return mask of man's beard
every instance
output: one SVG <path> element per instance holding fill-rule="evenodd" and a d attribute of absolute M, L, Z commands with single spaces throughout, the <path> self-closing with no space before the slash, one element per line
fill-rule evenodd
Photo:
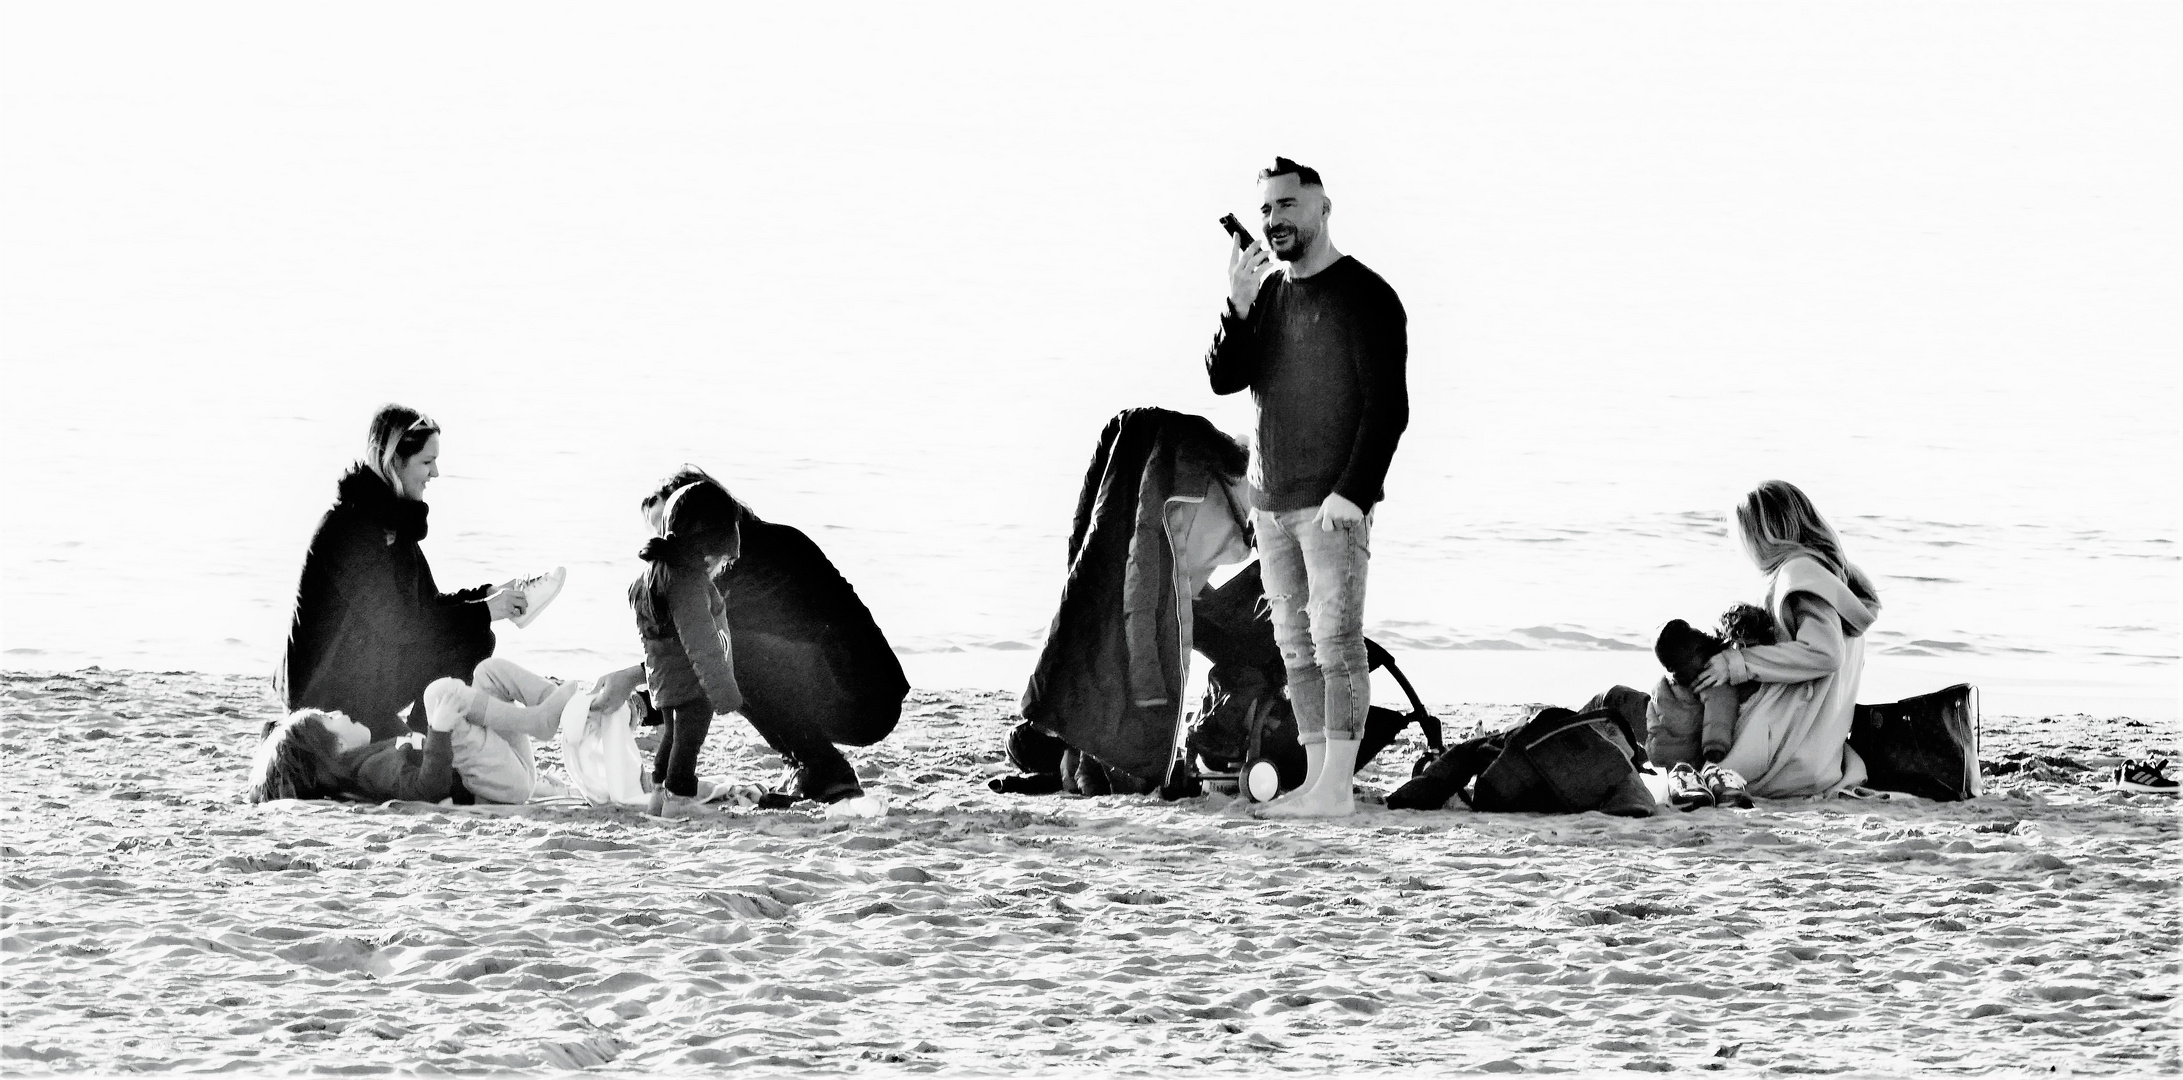
<path fill-rule="evenodd" d="M 1317 238 L 1317 232 L 1301 226 L 1290 226 L 1291 231 L 1284 241 L 1270 232 L 1268 238 L 1274 257 L 1286 262 L 1293 262 L 1308 251 Z"/>

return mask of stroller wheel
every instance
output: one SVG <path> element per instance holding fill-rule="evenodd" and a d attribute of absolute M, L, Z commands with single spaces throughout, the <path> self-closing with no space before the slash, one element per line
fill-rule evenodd
<path fill-rule="evenodd" d="M 1271 800 L 1279 793 L 1280 779 L 1278 770 L 1272 761 L 1260 757 L 1246 762 L 1241 772 L 1241 788 L 1250 801 L 1263 803 Z"/>

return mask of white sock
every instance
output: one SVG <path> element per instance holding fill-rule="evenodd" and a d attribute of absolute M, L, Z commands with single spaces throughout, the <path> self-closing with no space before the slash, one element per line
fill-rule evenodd
<path fill-rule="evenodd" d="M 1339 739 L 1329 738 L 1325 745 L 1325 754 L 1320 774 L 1321 784 L 1347 791 L 1353 787 L 1358 758 L 1361 747 L 1361 739 L 1355 738 Z"/>
<path fill-rule="evenodd" d="M 476 702 L 471 718 L 490 729 L 506 734 L 523 734 L 542 741 L 551 739 L 558 732 L 562 711 L 575 691 L 575 683 L 563 683 L 538 706 L 526 706 L 516 702 L 506 701 L 487 693 L 474 691 Z"/>
<path fill-rule="evenodd" d="M 479 696 L 468 686 L 455 678 L 440 678 L 428 685 L 422 696 L 428 726 L 434 731 L 450 731 L 470 718 L 474 698 Z"/>
<path fill-rule="evenodd" d="M 1304 780 L 1295 787 L 1271 800 L 1268 806 L 1290 800 L 1309 789 L 1315 778 L 1323 771 L 1326 752 L 1325 741 L 1320 741 L 1302 743 L 1306 759 L 1306 772 Z"/>

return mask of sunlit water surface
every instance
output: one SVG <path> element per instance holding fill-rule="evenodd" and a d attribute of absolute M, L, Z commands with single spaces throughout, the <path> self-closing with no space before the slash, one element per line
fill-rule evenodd
<path fill-rule="evenodd" d="M 416 404 L 447 428 L 427 553 L 448 588 L 567 565 L 569 589 L 531 629 L 502 631 L 503 652 L 561 674 L 589 674 L 636 655 L 621 589 L 637 569 L 638 495 L 680 461 L 704 464 L 768 517 L 807 529 L 852 579 L 918 677 L 1020 686 L 1057 600 L 1075 491 L 1103 420 L 1122 407 L 1162 404 L 1247 432 L 1248 400 L 1210 396 L 1199 365 L 1222 290 L 1220 212 L 1252 210 L 1251 172 L 1278 150 L 1328 173 L 1337 241 L 1390 280 L 1410 310 L 1412 413 L 1376 524 L 1368 632 L 1441 678 L 1429 698 L 1575 697 L 1596 673 L 1643 680 L 1650 632 L 1670 616 L 1705 621 L 1761 586 L 1728 537 L 1724 512 L 1752 481 L 1781 476 L 1809 490 L 1884 592 L 1873 663 L 1901 689 L 1965 674 L 1990 682 L 1988 703 L 2174 713 L 2179 630 L 2173 317 L 2174 170 L 2141 158 L 2155 128 L 2155 50 L 2115 8 L 1972 19 L 1965 8 L 1747 9 L 1501 8 L 1311 21 L 1315 90 L 1291 95 L 1221 59 L 1297 45 L 1273 24 L 1131 9 L 1154 27 L 1000 9 L 863 12 L 853 25 L 689 10 L 523 22 L 457 8 L 429 36 L 365 9 L 277 10 L 101 27 L 58 9 L 10 14 L 1 271 L 7 392 L 4 663 L 269 671 L 280 651 L 304 544 L 378 402 Z M 1491 672 L 1558 671 L 1505 688 Z"/>

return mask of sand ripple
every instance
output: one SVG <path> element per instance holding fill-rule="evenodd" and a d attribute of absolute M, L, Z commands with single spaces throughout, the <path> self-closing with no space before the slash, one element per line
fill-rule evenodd
<path fill-rule="evenodd" d="M 1792 803 L 1644 820 L 1369 811 L 1342 823 L 1259 823 L 1217 796 L 1188 802 L 1002 797 L 985 790 L 1009 702 L 995 695 L 916 693 L 901 733 L 858 759 L 893 809 L 883 820 L 828 821 L 804 812 L 733 813 L 667 824 L 626 812 L 288 804 L 252 808 L 236 800 L 245 752 L 270 706 L 255 679 L 96 672 L 5 676 L 4 931 L 0 1070 L 11 1073 L 141 1070 L 350 1073 L 575 1069 L 633 1073 L 732 1066 L 763 1071 L 1502 1072 L 1595 1069 L 1803 1072 L 2174 1071 L 2178 1066 L 2178 816 L 2174 800 L 2100 792 L 2059 766 L 2016 767 L 1979 803 Z M 1989 746 L 2030 760 L 2140 751 L 2168 733 L 2082 718 L 1991 721 Z M 764 750 L 736 724 L 720 725 L 706 770 L 763 780 Z M 1514 712 L 1462 707 L 1449 722 L 1487 727 Z"/>

